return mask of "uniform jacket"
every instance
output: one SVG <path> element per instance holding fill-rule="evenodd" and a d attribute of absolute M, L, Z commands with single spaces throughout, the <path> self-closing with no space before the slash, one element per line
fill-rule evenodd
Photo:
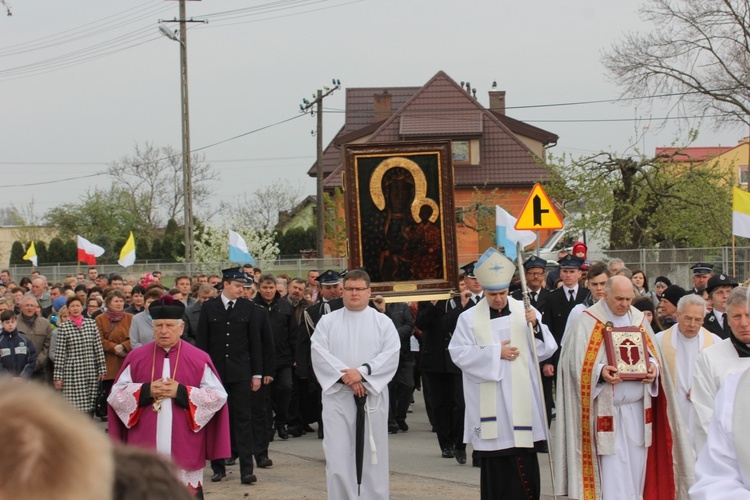
<path fill-rule="evenodd" d="M 294 309 L 290 302 L 282 297 L 277 291 L 275 296 L 269 305 L 261 296 L 258 292 L 254 300 L 257 305 L 265 309 L 268 313 L 271 325 L 275 350 L 275 368 L 292 366 L 295 358 L 296 342 L 296 332 L 297 324 L 294 313 Z"/>
<path fill-rule="evenodd" d="M 541 287 L 537 292 L 536 300 L 531 299 L 531 294 L 530 299 L 531 305 L 541 313 L 543 313 L 547 298 L 551 292 L 547 288 Z M 523 295 L 521 289 L 514 291 L 511 295 L 514 299 L 518 300 L 523 301 Z"/>
<path fill-rule="evenodd" d="M 460 374 L 460 370 L 453 362 L 448 351 L 448 347 L 459 317 L 461 313 L 473 307 L 475 303 L 471 300 L 467 302 L 466 307 L 462 307 L 460 297 L 455 297 L 447 301 L 439 301 L 434 305 L 430 302 L 419 302 L 416 323 L 416 327 L 422 331 L 421 356 L 420 369 L 424 371 Z"/>
<path fill-rule="evenodd" d="M 710 332 L 718 336 L 723 339 L 727 339 L 732 332 L 731 328 L 727 323 L 726 328 L 726 332 L 722 327 L 720 323 L 713 312 L 709 311 L 704 318 L 703 327 Z"/>
<path fill-rule="evenodd" d="M 411 337 L 414 330 L 414 318 L 408 304 L 404 302 L 398 303 L 390 303 L 386 305 L 385 313 L 393 322 L 399 335 L 401 343 L 401 348 L 400 355 L 402 360 L 411 355 Z"/>
<path fill-rule="evenodd" d="M 17 329 L 9 333 L 4 330 L 0 334 L 0 374 L 8 374 L 14 377 L 30 378 L 34 372 L 36 364 L 36 350 L 34 344 L 29 337 L 21 333 Z"/>
<path fill-rule="evenodd" d="M 195 346 L 198 326 L 202 304 L 199 300 L 194 303 L 185 309 L 183 316 L 183 320 L 185 324 L 185 327 L 183 332 L 182 339 Z"/>
<path fill-rule="evenodd" d="M 263 375 L 263 350 L 261 340 L 264 331 L 270 336 L 270 324 L 266 311 L 248 300 L 240 298 L 235 301 L 232 311 L 228 313 L 220 296 L 204 302 L 200 313 L 196 338 L 196 346 L 209 354 L 223 383 L 249 382 L 254 376 Z"/>
<path fill-rule="evenodd" d="M 548 294 L 543 311 L 543 321 L 548 327 L 559 347 L 569 315 L 575 305 L 582 303 L 589 297 L 590 293 L 588 289 L 579 285 L 575 299 L 571 302 L 566 294 L 566 291 L 564 287 L 557 288 Z M 551 358 L 544 363 L 556 366 L 559 358 L 559 349 Z"/>
<path fill-rule="evenodd" d="M 315 326 L 323 315 L 344 307 L 342 297 L 328 302 L 320 301 L 305 309 L 302 321 L 297 330 L 297 339 L 296 360 L 297 364 L 296 371 L 297 376 L 304 379 L 313 376 L 311 361 L 311 337 L 314 332 Z"/>

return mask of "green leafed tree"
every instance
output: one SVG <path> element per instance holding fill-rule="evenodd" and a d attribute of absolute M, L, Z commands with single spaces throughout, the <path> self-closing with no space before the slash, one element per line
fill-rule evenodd
<path fill-rule="evenodd" d="M 561 202 L 572 216 L 566 218 L 566 227 L 576 232 L 584 230 L 607 241 L 611 249 L 630 249 L 655 247 L 701 247 L 727 245 L 731 240 L 731 222 L 733 174 L 715 164 L 688 164 L 672 162 L 671 158 L 622 156 L 604 152 L 598 154 L 574 159 L 566 157 L 551 158 L 548 164 L 552 174 L 547 190 L 551 197 Z"/>
<path fill-rule="evenodd" d="M 50 263 L 55 263 L 72 262 L 66 259 L 65 245 L 63 241 L 60 237 L 55 237 L 50 240 L 49 245 L 47 249 L 47 258 Z"/>
<path fill-rule="evenodd" d="M 37 261 L 39 265 L 46 265 L 50 263 L 48 253 L 47 244 L 43 241 L 35 241 L 35 247 L 37 255 Z"/>
<path fill-rule="evenodd" d="M 105 249 L 105 253 L 100 260 L 105 263 L 117 262 L 121 247 L 114 244 L 118 240 L 127 238 L 128 233 L 132 230 L 136 239 L 149 237 L 151 233 L 151 228 L 144 227 L 137 218 L 136 214 L 129 210 L 127 202 L 129 196 L 124 190 L 113 186 L 109 190 L 98 189 L 90 190 L 80 198 L 79 203 L 66 203 L 49 210 L 45 215 L 46 224 L 58 228 L 59 236 L 64 239 L 80 235 L 101 246 Z"/>

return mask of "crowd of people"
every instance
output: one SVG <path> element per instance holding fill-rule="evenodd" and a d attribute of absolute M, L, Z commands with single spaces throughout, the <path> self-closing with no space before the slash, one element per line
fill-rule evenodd
<path fill-rule="evenodd" d="M 471 445 L 471 465 L 481 468 L 482 498 L 538 498 L 541 490 L 537 453 L 553 452 L 556 493 L 573 498 L 688 498 L 718 498 L 712 486 L 731 470 L 736 470 L 734 491 L 750 485 L 733 427 L 739 424 L 733 398 L 750 384 L 737 375 L 750 365 L 750 321 L 747 288 L 703 262 L 692 265 L 693 283 L 684 289 L 663 275 L 651 281 L 642 270 L 629 270 L 620 259 L 589 263 L 583 243 L 559 254 L 558 265 L 550 272 L 548 262 L 534 255 L 524 262 L 524 290 L 514 264 L 494 249 L 461 269 L 458 294 L 448 300 L 393 302 L 371 296 L 369 276 L 363 270 L 310 272 L 303 276 L 275 275 L 249 265 L 212 274 L 178 275 L 168 281 L 157 270 L 138 277 L 100 274 L 95 267 L 52 285 L 39 272 L 15 281 L 8 270 L 0 271 L 0 372 L 15 382 L 30 380 L 59 391 L 77 413 L 107 422 L 111 439 L 150 448 L 171 459 L 173 477 L 201 498 L 204 465 L 210 459 L 213 482 L 225 480 L 227 467 L 239 465 L 241 483 L 257 482 L 255 468 L 273 467 L 268 442 L 313 434 L 324 441 L 329 498 L 388 498 L 388 435 L 409 432 L 408 417 L 416 390 L 420 390 L 437 446 L 435 456 L 467 464 L 467 444 Z M 629 377 L 606 350 L 605 331 L 636 330 L 643 336 L 641 376 Z M 117 451 L 122 461 L 134 461 L 130 451 Z M 726 380 L 732 396 L 719 392 Z M 555 426 L 555 442 L 550 442 L 549 426 Z M 359 464 L 350 459 L 356 447 Z"/>

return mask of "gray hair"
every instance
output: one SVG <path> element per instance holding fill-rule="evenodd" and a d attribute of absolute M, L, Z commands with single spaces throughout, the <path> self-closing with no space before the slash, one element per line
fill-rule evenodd
<path fill-rule="evenodd" d="M 748 288 L 743 286 L 738 286 L 732 290 L 727 301 L 726 310 L 733 306 L 740 305 L 747 307 L 748 292 Z"/>
<path fill-rule="evenodd" d="M 705 300 L 699 295 L 692 294 L 688 294 L 679 299 L 677 306 L 677 313 L 681 315 L 688 306 L 696 305 L 701 307 L 703 311 L 703 316 L 705 316 L 707 311 L 706 304 Z"/>
<path fill-rule="evenodd" d="M 286 279 L 282 278 L 277 278 L 276 281 L 277 288 L 280 290 L 286 290 L 287 288 L 287 283 Z"/>
<path fill-rule="evenodd" d="M 632 279 L 633 275 L 632 271 L 628 268 L 626 267 L 622 267 L 617 271 L 617 275 L 620 276 L 624 276 L 629 279 Z"/>
<path fill-rule="evenodd" d="M 609 260 L 608 265 L 609 263 L 610 268 L 614 265 L 623 265 L 624 267 L 624 262 L 622 259 L 618 258 L 613 258 Z"/>

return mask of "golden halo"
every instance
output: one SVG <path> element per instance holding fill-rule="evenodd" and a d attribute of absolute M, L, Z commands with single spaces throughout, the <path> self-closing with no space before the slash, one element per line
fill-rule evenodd
<path fill-rule="evenodd" d="M 421 207 L 426 204 L 432 207 L 433 213 L 430 218 L 430 222 L 435 222 L 438 216 L 438 208 L 435 201 L 426 197 L 427 182 L 423 172 L 419 166 L 414 162 L 406 158 L 400 157 L 392 157 L 381 162 L 376 168 L 370 181 L 370 195 L 376 207 L 382 211 L 385 207 L 385 200 L 382 189 L 382 181 L 383 177 L 388 170 L 398 167 L 403 168 L 410 172 L 414 180 L 415 190 L 414 199 L 411 205 L 411 212 L 414 220 L 419 222 L 419 212 Z"/>

